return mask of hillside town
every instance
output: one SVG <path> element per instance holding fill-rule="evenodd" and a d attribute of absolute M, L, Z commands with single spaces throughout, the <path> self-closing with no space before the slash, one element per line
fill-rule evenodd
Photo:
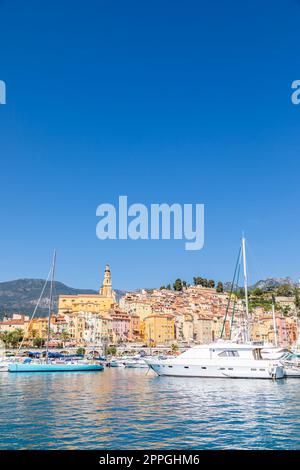
<path fill-rule="evenodd" d="M 106 264 L 103 282 L 98 294 L 59 295 L 58 312 L 53 312 L 50 318 L 50 347 L 95 347 L 103 349 L 103 345 L 132 345 L 154 347 L 188 347 L 198 344 L 206 344 L 220 338 L 233 339 L 243 327 L 245 320 L 245 308 L 243 298 L 235 294 L 223 291 L 222 282 L 215 289 L 214 281 L 202 282 L 200 278 L 194 278 L 194 285 L 183 284 L 172 289 L 168 286 L 157 289 L 128 292 L 117 301 L 112 284 L 110 267 Z M 251 296 L 255 298 L 252 303 L 250 323 L 252 341 L 272 343 L 276 341 L 279 346 L 292 347 L 298 339 L 299 321 L 298 300 L 295 295 L 278 295 L 274 298 L 275 304 L 275 317 L 269 300 L 257 301 L 263 294 L 257 290 Z M 21 312 L 5 318 L 0 322 L 0 341 L 7 347 L 16 347 L 21 343 L 28 347 L 44 347 L 48 332 L 48 317 L 32 317 Z M 276 325 L 274 329 L 274 317 Z"/>

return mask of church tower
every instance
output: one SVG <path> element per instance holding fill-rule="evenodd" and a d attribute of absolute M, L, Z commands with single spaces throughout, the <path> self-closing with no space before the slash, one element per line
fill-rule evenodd
<path fill-rule="evenodd" d="M 109 265 L 106 265 L 105 270 L 103 283 L 101 288 L 99 292 L 99 294 L 105 297 L 110 298 L 114 298 L 114 293 L 112 289 L 112 285 L 110 269 Z"/>

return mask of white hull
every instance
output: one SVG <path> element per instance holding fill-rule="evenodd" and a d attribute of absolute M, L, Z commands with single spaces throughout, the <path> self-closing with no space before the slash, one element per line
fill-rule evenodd
<path fill-rule="evenodd" d="M 265 359 L 268 358 L 272 360 L 279 360 L 284 368 L 285 377 L 290 378 L 300 378 L 300 364 L 299 357 L 296 355 L 283 348 L 271 347 L 262 349 L 262 354 Z"/>
<path fill-rule="evenodd" d="M 125 363 L 125 368 L 148 368 L 149 366 L 145 363 Z"/>
<path fill-rule="evenodd" d="M 285 376 L 289 378 L 300 378 L 300 367 L 298 366 L 288 366 L 284 365 L 284 368 Z"/>
<path fill-rule="evenodd" d="M 248 364 L 223 364 L 219 365 L 206 363 L 194 365 L 178 364 L 169 364 L 164 360 L 162 364 L 154 363 L 148 363 L 151 368 L 160 376 L 190 377 L 209 378 L 246 378 L 261 379 L 282 378 L 285 376 L 282 368 L 278 366 L 271 366 L 268 364 L 261 364 L 257 365 L 252 363 Z"/>
<path fill-rule="evenodd" d="M 262 359 L 259 348 L 250 344 L 241 344 L 228 341 L 220 341 L 206 345 L 196 346 L 188 350 L 177 357 L 163 360 L 157 358 L 145 359 L 148 365 L 160 376 L 168 376 L 227 378 L 280 379 L 284 377 L 284 367 L 277 361 L 266 360 Z"/>
<path fill-rule="evenodd" d="M 7 372 L 8 370 L 8 364 L 0 364 L 0 372 Z"/>

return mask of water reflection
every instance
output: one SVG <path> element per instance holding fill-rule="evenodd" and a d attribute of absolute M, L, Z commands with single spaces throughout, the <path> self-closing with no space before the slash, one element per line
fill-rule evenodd
<path fill-rule="evenodd" d="M 295 380 L 284 381 L 212 379 L 157 377 L 142 370 L 109 369 L 101 373 L 1 374 L 0 437 L 0 448 L 62 448 L 66 449 L 121 448 L 188 448 L 192 449 L 211 448 L 221 449 L 230 448 L 268 448 L 299 449 L 300 433 L 299 414 L 300 410 L 299 381 Z"/>

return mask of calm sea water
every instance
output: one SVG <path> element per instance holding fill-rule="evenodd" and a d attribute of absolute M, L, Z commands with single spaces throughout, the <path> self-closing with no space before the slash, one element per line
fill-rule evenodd
<path fill-rule="evenodd" d="M 20 374 L 0 373 L 1 400 L 0 405 L 0 448 L 5 449 L 172 449 L 300 449 L 300 380 L 294 379 L 281 381 L 179 378 L 156 377 L 144 370 L 107 369 L 103 372 Z"/>

